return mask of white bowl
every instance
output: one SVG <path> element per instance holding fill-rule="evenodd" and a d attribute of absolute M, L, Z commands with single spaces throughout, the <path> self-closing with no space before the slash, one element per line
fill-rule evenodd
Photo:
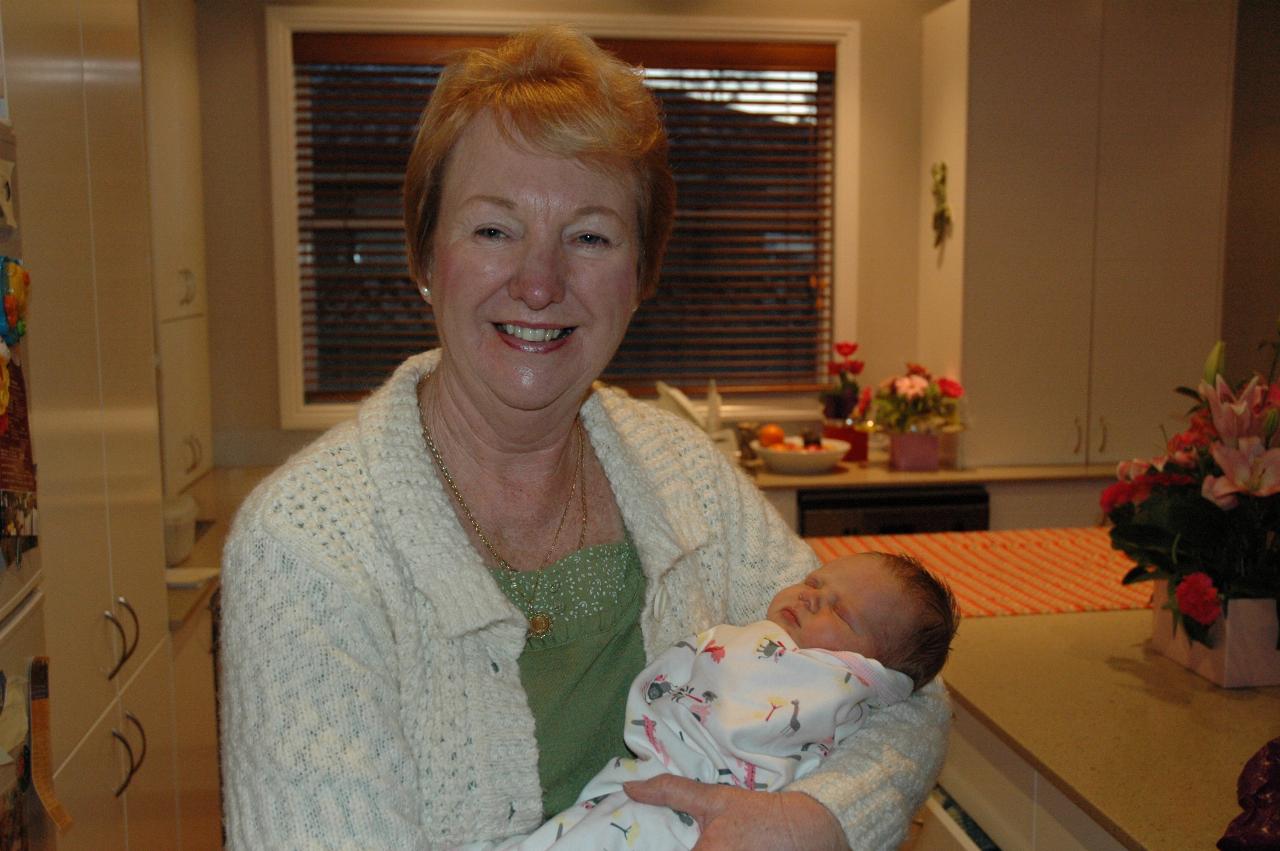
<path fill-rule="evenodd" d="M 800 475 L 826 472 L 834 468 L 851 447 L 848 442 L 830 438 L 822 438 L 822 450 L 803 448 L 803 439 L 799 437 L 787 437 L 784 442 L 795 449 L 783 449 L 761 446 L 758 440 L 751 442 L 751 447 L 763 461 L 765 466 L 772 472 L 790 475 Z"/>

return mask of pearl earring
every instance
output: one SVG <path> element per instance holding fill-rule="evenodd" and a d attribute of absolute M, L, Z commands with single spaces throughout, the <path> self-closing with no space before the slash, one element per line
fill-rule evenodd
<path fill-rule="evenodd" d="M 429 304 L 431 303 L 431 298 L 430 289 L 427 285 L 423 284 L 419 286 L 420 293 L 424 301 Z"/>

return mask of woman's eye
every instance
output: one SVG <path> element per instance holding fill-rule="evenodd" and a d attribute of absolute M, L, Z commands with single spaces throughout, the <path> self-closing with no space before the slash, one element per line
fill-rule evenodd
<path fill-rule="evenodd" d="M 818 581 L 812 577 L 808 577 L 804 582 L 805 585 L 811 588 L 818 588 Z"/>
<path fill-rule="evenodd" d="M 605 246 L 610 244 L 610 240 L 606 237 L 599 234 L 591 233 L 584 233 L 577 237 L 578 242 L 586 245 L 597 246 Z"/>
<path fill-rule="evenodd" d="M 500 239 L 505 235 L 503 231 L 497 227 L 488 226 L 477 228 L 475 232 L 477 236 L 486 239 Z"/>

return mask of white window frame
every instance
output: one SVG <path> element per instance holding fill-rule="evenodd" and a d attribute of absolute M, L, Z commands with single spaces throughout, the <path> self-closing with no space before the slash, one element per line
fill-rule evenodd
<path fill-rule="evenodd" d="M 833 228 L 832 299 L 842 309 L 837 327 L 856 327 L 858 203 L 860 128 L 860 24 L 856 21 L 773 18 L 742 19 L 687 15 L 679 16 L 562 14 L 488 11 L 464 12 L 421 9 L 366 9 L 295 6 L 269 6 L 265 8 L 268 109 L 280 417 L 282 429 L 321 430 L 353 416 L 357 403 L 306 403 L 304 389 L 296 179 L 295 93 L 291 37 L 296 32 L 420 32 L 501 34 L 545 23 L 568 23 L 593 37 L 824 42 L 836 45 Z"/>

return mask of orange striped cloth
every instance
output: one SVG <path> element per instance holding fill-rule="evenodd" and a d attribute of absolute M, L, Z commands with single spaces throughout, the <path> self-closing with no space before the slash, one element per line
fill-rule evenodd
<path fill-rule="evenodd" d="M 1106 528 L 1066 528 L 983 532 L 964 532 L 807 538 L 823 564 L 844 555 L 873 551 L 910 554 L 950 584 L 964 616 L 1058 613 L 1149 608 L 1152 588 L 1146 583 L 1124 586 L 1119 581 L 1134 564 L 1127 556 L 1111 548 Z"/>

